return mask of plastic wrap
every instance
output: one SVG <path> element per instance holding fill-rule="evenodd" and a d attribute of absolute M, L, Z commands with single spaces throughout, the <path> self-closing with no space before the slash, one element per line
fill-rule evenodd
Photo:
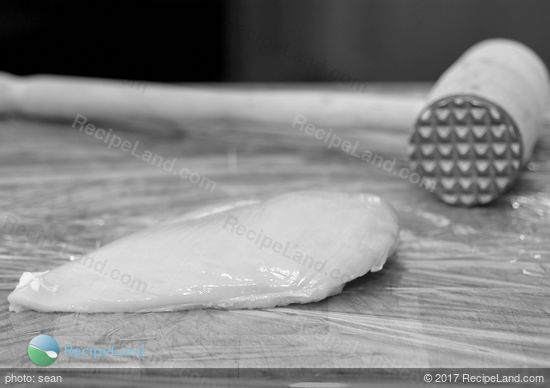
<path fill-rule="evenodd" d="M 53 367 L 118 366 L 207 367 L 463 367 L 549 366 L 550 332 L 548 325 L 549 306 L 550 218 L 550 136 L 547 128 L 535 151 L 535 157 L 521 177 L 516 187 L 491 206 L 469 209 L 453 208 L 436 201 L 432 195 L 380 167 L 331 149 L 314 139 L 286 136 L 283 127 L 260 130 L 248 123 L 209 123 L 191 130 L 185 141 L 124 132 L 129 141 L 139 140 L 142 145 L 216 181 L 216 189 L 209 192 L 122 152 L 112 149 L 66 127 L 26 123 L 7 123 L 0 129 L 0 209 L 3 223 L 0 250 L 0 315 L 4 329 L 0 333 L 0 365 L 24 366 L 28 361 L 25 349 L 30 338 L 40 331 L 54 336 L 59 343 L 145 345 L 145 357 L 92 360 L 60 357 Z M 22 272 L 47 270 L 127 234 L 205 205 L 225 201 L 239 201 L 303 189 L 323 189 L 376 193 L 392 204 L 398 215 L 402 241 L 397 251 L 380 272 L 370 273 L 346 285 L 341 294 L 316 303 L 261 310 L 207 310 L 141 314 L 9 313 L 6 299 Z M 359 139 L 369 149 L 379 153 L 397 169 L 406 166 L 406 133 L 385 130 L 349 128 L 338 132 L 343 138 Z M 197 135 L 203 127 L 211 130 L 212 135 Z"/>

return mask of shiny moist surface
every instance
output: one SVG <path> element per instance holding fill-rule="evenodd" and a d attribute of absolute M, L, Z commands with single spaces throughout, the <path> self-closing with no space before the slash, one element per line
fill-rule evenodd
<path fill-rule="evenodd" d="M 30 309 L 45 312 L 137 312 L 182 310 L 202 308 L 244 309 L 251 308 L 267 308 L 295 303 L 315 302 L 340 292 L 345 283 L 372 271 L 380 270 L 387 258 L 396 248 L 399 232 L 396 215 L 387 203 L 377 196 L 363 193 L 351 194 L 334 192 L 305 191 L 285 194 L 266 200 L 241 204 L 215 205 L 117 240 L 97 250 L 54 269 L 36 274 L 25 273 L 13 293 L 8 296 L 11 311 Z"/>

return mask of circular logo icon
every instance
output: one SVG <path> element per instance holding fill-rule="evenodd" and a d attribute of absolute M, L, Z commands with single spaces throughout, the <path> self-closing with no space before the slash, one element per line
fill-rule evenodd
<path fill-rule="evenodd" d="M 39 366 L 46 366 L 50 365 L 57 359 L 59 352 L 59 347 L 56 341 L 50 336 L 41 334 L 33 338 L 30 342 L 28 346 L 28 355 L 31 361 L 35 364 Z"/>

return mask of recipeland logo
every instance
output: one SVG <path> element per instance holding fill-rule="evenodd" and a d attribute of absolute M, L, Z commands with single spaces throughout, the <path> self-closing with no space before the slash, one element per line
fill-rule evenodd
<path fill-rule="evenodd" d="M 93 360 L 114 357 L 125 357 L 142 358 L 145 354 L 145 344 L 133 347 L 123 347 L 119 348 L 114 346 L 99 346 L 95 345 L 83 346 L 74 346 L 70 344 L 65 344 L 61 352 L 64 357 L 71 357 L 88 358 Z M 49 366 L 59 357 L 60 353 L 59 344 L 50 336 L 42 334 L 33 338 L 28 345 L 28 355 L 30 360 L 35 364 L 39 366 Z"/>
<path fill-rule="evenodd" d="M 52 364 L 58 358 L 59 352 L 59 347 L 56 341 L 50 336 L 41 334 L 33 338 L 30 342 L 28 346 L 28 355 L 30 360 L 35 364 L 39 366 L 48 366 Z"/>

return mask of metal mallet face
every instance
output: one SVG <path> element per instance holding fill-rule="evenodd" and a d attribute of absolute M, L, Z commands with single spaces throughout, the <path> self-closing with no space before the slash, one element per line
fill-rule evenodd
<path fill-rule="evenodd" d="M 478 44 L 466 52 L 440 79 L 430 94 L 428 102 L 416 119 L 409 142 L 409 153 L 412 169 L 420 174 L 441 200 L 450 205 L 476 206 L 489 203 L 510 187 L 518 176 L 521 166 L 529 160 L 548 101 L 549 89 L 548 74 L 542 61 L 530 50 L 519 43 L 503 40 L 492 40 Z"/>
<path fill-rule="evenodd" d="M 435 187 L 435 192 L 446 204 L 470 206 L 489 203 L 510 187 L 517 177 L 523 155 L 523 148 L 520 131 L 512 119 L 503 109 L 487 100 L 472 96 L 459 95 L 438 100 L 426 108 L 417 120 L 410 141 L 411 148 L 410 153 L 412 168 L 426 179 L 432 180 L 428 187 Z"/>

